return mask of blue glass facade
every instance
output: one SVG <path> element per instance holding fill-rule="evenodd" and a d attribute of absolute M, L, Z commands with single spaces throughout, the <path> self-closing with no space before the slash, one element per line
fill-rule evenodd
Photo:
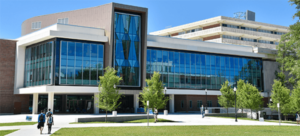
<path fill-rule="evenodd" d="M 25 70 L 24 81 L 25 87 L 32 86 L 43 85 L 50 84 L 52 83 L 51 78 L 52 80 L 52 61 L 53 51 L 52 53 L 53 47 L 53 41 L 48 41 L 50 42 L 46 42 L 39 44 L 27 47 L 25 51 Z"/>
<path fill-rule="evenodd" d="M 209 54 L 202 53 L 186 52 L 181 51 L 150 48 L 148 48 L 147 53 L 147 80 L 151 77 L 154 71 L 157 71 L 161 73 L 161 79 L 167 88 L 178 88 L 201 89 L 221 89 L 221 84 L 228 80 L 231 85 L 236 86 L 236 82 L 240 79 L 242 79 L 254 85 L 260 90 L 262 90 L 262 60 L 254 58 L 248 58 L 233 56 L 229 56 Z"/>
<path fill-rule="evenodd" d="M 113 61 L 114 67 L 117 71 L 117 75 L 121 77 L 123 79 L 120 83 L 120 85 L 125 86 L 140 86 L 141 70 L 141 61 L 140 57 L 141 53 L 141 37 L 140 39 L 141 29 L 140 16 L 138 15 L 126 14 L 117 12 L 115 13 L 114 38 L 114 52 Z"/>
<path fill-rule="evenodd" d="M 101 44 L 81 42 L 63 40 L 62 39 L 56 47 L 60 49 L 58 53 L 60 57 L 59 61 L 56 61 L 56 64 L 59 64 L 59 84 L 64 85 L 98 85 L 99 80 L 99 76 L 103 76 L 103 45 Z"/>

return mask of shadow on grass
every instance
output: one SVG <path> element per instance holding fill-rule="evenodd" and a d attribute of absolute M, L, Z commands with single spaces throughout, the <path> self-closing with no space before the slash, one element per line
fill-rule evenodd
<path fill-rule="evenodd" d="M 98 122 L 72 122 L 69 124 L 91 124 L 106 123 L 147 123 L 148 121 L 147 119 L 140 119 L 138 120 L 127 121 L 121 122 L 112 122 L 110 121 L 106 122 L 102 121 Z M 164 119 L 159 119 L 158 118 L 157 123 L 168 122 L 177 122 L 175 121 Z M 150 123 L 154 123 L 154 119 L 149 119 L 149 124 Z"/>

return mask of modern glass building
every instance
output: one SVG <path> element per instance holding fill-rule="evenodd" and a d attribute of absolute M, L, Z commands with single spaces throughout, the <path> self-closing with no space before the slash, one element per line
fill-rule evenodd
<path fill-rule="evenodd" d="M 10 83 L 0 82 L 0 86 L 11 89 L 4 93 L 6 97 L 0 97 L 0 108 L 4 107 L 6 113 L 38 113 L 38 110 L 50 108 L 55 113 L 100 113 L 104 111 L 98 108 L 94 99 L 99 93 L 99 76 L 103 76 L 105 67 L 113 67 L 122 80 L 116 87 L 120 88 L 119 92 L 124 96 L 119 101 L 123 103 L 116 109 L 119 113 L 137 113 L 138 108 L 145 107 L 139 101 L 139 96 L 146 85 L 145 80 L 151 78 L 153 72 L 160 72 L 161 80 L 166 88 L 165 95 L 171 98 L 166 107 L 170 112 L 180 112 L 199 111 L 200 105 L 207 105 L 211 111 L 220 111 L 221 107 L 218 103 L 218 96 L 222 95 L 220 91 L 221 85 L 228 79 L 230 87 L 235 87 L 238 80 L 242 79 L 256 86 L 264 97 L 265 105 L 268 101 L 274 78 L 274 74 L 278 65 L 275 60 L 276 51 L 275 47 L 281 34 L 285 33 L 286 27 L 246 20 L 242 20 L 221 16 L 206 20 L 158 31 L 149 36 L 147 31 L 148 23 L 148 9 L 135 6 L 113 3 L 103 5 L 80 10 L 64 12 L 34 17 L 26 20 L 22 23 L 22 36 L 6 47 L 8 51 L 1 54 L 6 67 L 0 66 L 0 73 L 8 72 Z M 6 107 L 13 107 L 12 110 Z M 5 58 L 10 55 L 10 59 Z M 15 60 L 13 64 L 11 58 Z M 243 26 L 239 27 L 242 22 Z M 4 102 L 10 103 L 5 105 Z"/>
<path fill-rule="evenodd" d="M 260 90 L 262 90 L 262 60 L 259 58 L 249 58 L 245 57 L 214 54 L 203 53 L 199 52 L 183 51 L 174 50 L 170 49 L 148 48 L 147 53 L 147 79 L 150 79 L 154 71 L 161 73 L 161 77 L 165 87 L 171 88 L 198 89 L 202 89 L 219 90 L 224 82 L 228 80 L 230 85 L 236 86 L 238 80 L 241 79 L 254 85 Z"/>

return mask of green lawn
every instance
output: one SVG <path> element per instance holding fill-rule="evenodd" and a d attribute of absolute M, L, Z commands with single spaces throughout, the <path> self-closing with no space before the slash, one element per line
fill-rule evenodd
<path fill-rule="evenodd" d="M 103 123 L 146 123 L 147 121 L 147 119 L 139 119 L 141 120 L 136 120 L 121 122 L 77 122 L 79 123 L 75 122 L 69 123 L 72 124 L 88 124 Z M 157 123 L 158 122 L 173 122 L 175 121 L 163 119 L 158 119 Z M 149 122 L 152 123 L 154 122 L 154 119 L 149 119 Z"/>
<path fill-rule="evenodd" d="M 296 124 L 298 123 L 295 121 L 287 121 L 281 120 L 281 123 Z M 265 120 L 265 122 L 270 122 L 279 123 L 279 121 L 277 120 Z"/>
<path fill-rule="evenodd" d="M 3 126 L 14 126 L 27 125 L 33 125 L 38 123 L 36 122 L 14 122 L 12 123 L 0 123 L 0 127 Z"/>
<path fill-rule="evenodd" d="M 243 118 L 239 117 L 236 119 L 241 120 L 245 120 L 256 121 L 260 121 L 256 119 L 252 119 L 244 117 Z M 281 123 L 296 124 L 298 123 L 295 121 L 287 121 L 281 120 Z M 225 118 L 231 119 L 235 119 L 235 117 L 226 117 L 214 116 L 210 116 L 210 117 Z M 277 120 L 266 120 L 265 118 L 264 122 L 270 122 L 279 123 L 279 121 Z"/>
<path fill-rule="evenodd" d="M 242 136 L 246 135 L 253 136 L 280 136 L 284 135 L 289 136 L 299 136 L 300 132 L 299 126 L 151 126 L 148 128 L 145 126 L 141 127 L 104 127 L 82 128 L 63 128 L 54 133 L 53 136 L 83 136 L 81 135 L 90 136 L 96 135 L 101 136 L 101 135 L 114 136 L 154 136 L 204 136 L 213 136 L 217 135 L 224 136 Z"/>
<path fill-rule="evenodd" d="M 17 131 L 18 130 L 0 130 L 0 136 L 4 136 L 10 133 Z"/>

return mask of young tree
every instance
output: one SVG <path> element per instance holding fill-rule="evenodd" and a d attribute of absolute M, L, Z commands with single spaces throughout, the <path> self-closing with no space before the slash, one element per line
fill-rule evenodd
<path fill-rule="evenodd" d="M 248 89 L 247 92 L 248 90 L 248 94 L 249 98 L 248 96 L 249 99 L 247 99 L 248 107 L 251 111 L 251 119 L 252 117 L 252 112 L 254 109 L 257 113 L 258 110 L 261 110 L 261 107 L 263 103 L 262 98 L 263 98 L 260 93 L 256 87 L 249 83 L 246 83 L 246 85 Z"/>
<path fill-rule="evenodd" d="M 281 112 L 282 113 L 286 116 L 285 117 L 291 112 L 290 97 L 290 90 L 281 84 L 283 83 L 277 80 L 274 80 L 274 83 L 272 87 L 272 93 L 271 98 L 273 103 L 270 103 L 269 106 L 270 108 L 275 110 L 278 109 L 277 104 L 278 103 L 280 104 L 280 108 L 279 108 Z"/>
<path fill-rule="evenodd" d="M 99 91 L 99 93 L 100 94 L 96 95 L 95 102 L 96 106 L 101 109 L 103 109 L 106 111 L 106 115 L 105 122 L 107 121 L 107 111 L 111 111 L 116 109 L 121 103 L 122 102 L 118 102 L 122 95 L 120 94 L 119 93 L 119 88 L 114 87 L 117 86 L 122 79 L 122 78 L 117 76 L 116 73 L 117 72 L 114 68 L 108 67 L 106 69 L 105 67 L 105 72 L 104 76 L 99 76 L 100 82 L 98 87 Z"/>
<path fill-rule="evenodd" d="M 294 89 L 290 98 L 290 105 L 292 108 L 291 112 L 295 112 L 300 111 L 300 80 L 299 82 L 298 80 L 297 85 Z"/>
<path fill-rule="evenodd" d="M 246 108 L 247 100 L 246 102 L 245 96 L 245 92 L 243 88 L 245 85 L 245 84 L 244 80 L 242 80 L 240 79 L 237 83 L 237 89 L 236 93 L 237 97 L 237 103 L 236 103 L 238 108 L 242 109 L 242 113 L 243 113 L 243 111 L 244 108 Z M 243 114 L 242 115 L 243 118 Z"/>
<path fill-rule="evenodd" d="M 148 87 L 144 87 L 143 90 L 144 91 L 140 93 L 140 100 L 143 104 L 144 105 L 144 109 L 146 109 L 147 103 L 148 100 L 149 102 L 149 108 L 155 109 L 160 110 L 158 109 L 163 109 L 167 103 L 169 99 L 167 96 L 166 98 L 164 93 L 163 92 L 163 88 L 164 90 L 163 84 L 160 80 L 160 76 L 159 72 L 154 72 L 153 77 L 152 75 L 151 79 L 146 79 L 146 81 L 148 85 Z"/>
<path fill-rule="evenodd" d="M 221 96 L 218 96 L 218 100 L 220 105 L 225 108 L 227 109 L 227 117 L 228 115 L 228 108 L 233 106 L 234 104 L 235 96 L 234 98 L 234 93 L 233 89 L 229 86 L 229 82 L 227 81 L 225 81 L 224 85 L 223 83 L 221 88 L 220 90 L 222 94 Z"/>

